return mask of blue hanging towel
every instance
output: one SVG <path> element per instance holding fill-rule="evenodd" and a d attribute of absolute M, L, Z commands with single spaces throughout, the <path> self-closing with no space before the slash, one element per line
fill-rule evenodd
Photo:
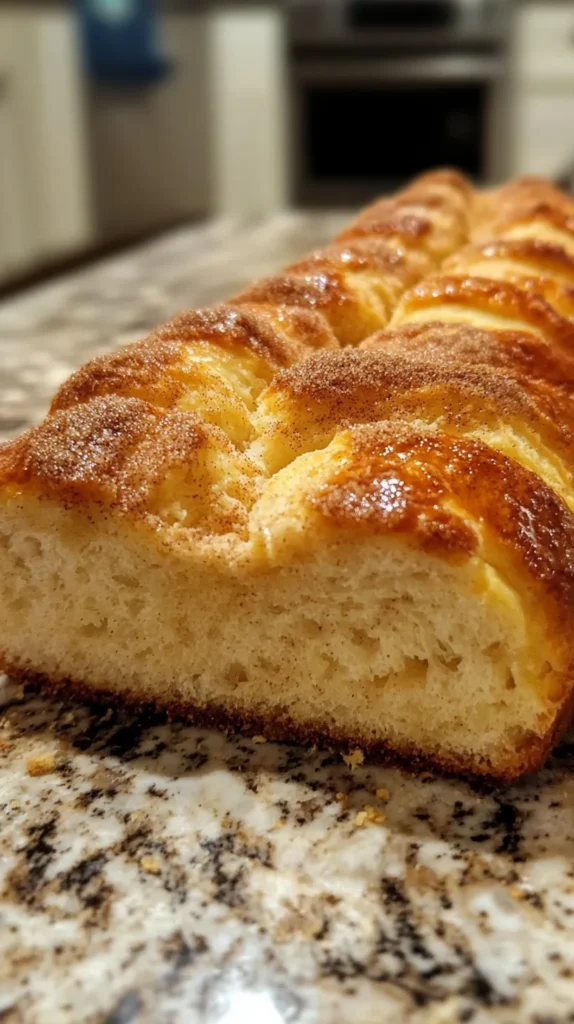
<path fill-rule="evenodd" d="M 160 49 L 157 13 L 153 0 L 75 0 L 79 15 L 87 70 L 94 81 L 110 85 L 141 86 L 151 85 L 165 76 L 170 67 Z"/>

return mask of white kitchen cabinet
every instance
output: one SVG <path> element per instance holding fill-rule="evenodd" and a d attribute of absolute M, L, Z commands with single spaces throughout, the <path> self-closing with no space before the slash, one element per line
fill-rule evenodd
<path fill-rule="evenodd" d="M 523 2 L 516 10 L 516 71 L 518 79 L 530 83 L 558 83 L 562 85 L 568 83 L 574 86 L 574 4 L 569 0 L 537 0 L 537 2 Z"/>
<path fill-rule="evenodd" d="M 563 173 L 574 160 L 574 89 L 561 92 L 541 92 L 525 90 L 517 96 L 516 107 L 516 152 L 515 156 L 518 172 L 554 177 Z"/>
<path fill-rule="evenodd" d="M 160 21 L 164 45 L 170 69 L 164 80 L 151 85 L 132 88 L 91 83 L 88 88 L 88 117 L 94 213 L 98 241 L 107 243 L 157 230 L 192 217 L 205 215 L 209 207 L 209 174 L 210 140 L 205 82 L 207 73 L 206 24 L 202 13 L 167 11 Z"/>
<path fill-rule="evenodd" d="M 211 122 L 212 203 L 215 214 L 267 214 L 287 206 L 287 118 L 284 15 L 279 4 L 272 6 L 242 7 L 236 10 L 223 7 L 212 12 L 209 19 L 209 95 Z"/>
<path fill-rule="evenodd" d="M 0 14 L 0 279 L 18 271 L 34 260 L 37 247 L 26 170 L 26 151 L 21 131 L 21 117 L 18 90 L 14 73 L 14 58 L 19 36 L 15 24 Z"/>
<path fill-rule="evenodd" d="M 66 8 L 27 8 L 14 4 L 4 4 L 0 10 L 0 276 L 4 278 L 90 244 L 92 237 L 88 170 L 82 100 L 82 87 L 73 14 Z"/>
<path fill-rule="evenodd" d="M 574 4 L 568 0 L 525 0 L 515 6 L 512 63 L 512 92 L 513 128 L 511 170 L 514 174 L 531 173 L 553 177 L 564 173 L 574 160 Z"/>

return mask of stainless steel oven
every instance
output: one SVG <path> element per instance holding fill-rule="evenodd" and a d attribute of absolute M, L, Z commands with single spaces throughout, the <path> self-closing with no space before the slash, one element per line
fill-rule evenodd
<path fill-rule="evenodd" d="M 290 9 L 290 69 L 293 152 L 292 175 L 293 201 L 306 205 L 355 204 L 397 186 L 427 166 L 456 165 L 478 182 L 492 181 L 505 176 L 507 156 L 506 103 L 506 22 L 503 3 L 490 4 L 481 0 L 442 2 L 435 0 L 307 0 L 304 6 L 293 0 Z"/>

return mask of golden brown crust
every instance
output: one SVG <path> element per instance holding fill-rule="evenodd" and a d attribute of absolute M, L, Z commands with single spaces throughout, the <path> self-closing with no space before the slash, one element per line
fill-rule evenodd
<path fill-rule="evenodd" d="M 519 223 L 527 224 L 536 221 L 544 221 L 568 233 L 572 231 L 571 219 L 574 214 L 574 203 L 572 199 L 546 179 L 535 176 L 524 176 L 513 180 L 499 188 L 486 194 L 480 217 L 474 225 L 473 237 L 489 239 L 505 234 L 506 230 Z"/>
<path fill-rule="evenodd" d="M 445 365 L 491 366 L 511 374 L 519 379 L 522 386 L 529 390 L 541 383 L 550 384 L 556 402 L 570 395 L 574 388 L 574 355 L 568 356 L 560 349 L 535 335 L 520 331 L 486 330 L 457 323 L 446 323 L 434 320 L 427 323 L 408 323 L 379 332 L 368 339 L 360 346 L 360 350 L 386 350 L 389 354 L 408 355 Z M 560 405 L 560 414 L 566 423 L 571 423 L 574 412 L 569 398 Z"/>
<path fill-rule="evenodd" d="M 472 184 L 460 171 L 451 167 L 444 167 L 423 172 L 414 179 L 410 185 L 410 190 L 425 188 L 429 186 L 442 187 L 449 190 L 451 195 L 458 194 L 464 205 L 468 206 L 469 202 L 474 196 Z M 409 189 L 404 189 L 408 193 Z"/>
<path fill-rule="evenodd" d="M 451 170 L 423 175 L 394 198 L 380 201 L 362 212 L 357 221 L 338 237 L 335 244 L 289 267 L 284 272 L 257 283 L 234 298 L 235 304 L 298 308 L 323 314 L 341 345 L 356 345 L 371 333 L 385 325 L 401 292 L 428 271 L 440 259 L 463 241 L 469 221 L 472 192 L 464 178 Z M 393 286 L 383 280 L 383 273 L 388 279 L 391 261 L 396 282 Z"/>
<path fill-rule="evenodd" d="M 368 427 L 350 433 L 352 443 L 344 465 L 311 498 L 312 505 L 329 525 L 335 527 L 337 532 L 351 530 L 354 535 L 375 535 L 398 534 L 408 537 L 408 543 L 435 556 L 451 561 L 465 561 L 478 550 L 478 539 L 474 528 L 464 517 L 448 508 L 448 500 L 454 496 L 447 486 L 444 471 L 446 463 L 443 440 L 414 434 L 405 422 L 393 424 L 392 432 L 378 424 L 370 431 Z"/>
<path fill-rule="evenodd" d="M 292 307 L 321 312 L 327 319 L 341 344 L 351 344 L 367 336 L 373 323 L 379 327 L 384 324 L 384 320 L 374 320 L 353 293 L 341 271 L 331 268 L 300 275 L 288 274 L 276 275 L 256 283 L 232 299 L 236 305 L 248 304 L 252 305 L 259 304 Z"/>
<path fill-rule="evenodd" d="M 339 343 L 330 325 L 324 315 L 316 310 L 306 309 L 295 306 L 278 306 L 259 304 L 252 307 L 247 303 L 243 303 L 241 309 L 248 313 L 252 312 L 264 323 L 268 323 L 273 329 L 293 343 L 293 350 L 286 353 L 290 364 L 298 358 L 304 358 L 307 354 L 306 350 L 331 350 L 339 348 Z"/>
<path fill-rule="evenodd" d="M 399 352 L 397 345 L 394 352 L 370 350 L 349 351 L 333 354 L 319 354 L 306 362 L 276 375 L 269 390 L 277 393 L 284 392 L 318 416 L 324 415 L 339 423 L 386 419 L 394 412 L 415 411 L 425 401 L 421 394 L 413 408 L 409 410 L 409 395 L 414 391 L 427 391 L 433 399 L 435 393 L 446 415 L 461 418 L 467 396 L 477 400 L 477 409 L 484 408 L 484 401 L 490 399 L 502 417 L 523 416 L 527 421 L 536 415 L 528 397 L 515 381 L 503 375 L 489 372 L 484 366 L 454 365 L 446 360 L 426 361 L 410 357 L 405 351 Z M 447 390 L 452 392 L 452 403 L 446 406 L 442 403 Z M 384 416 L 376 407 L 384 402 Z"/>
<path fill-rule="evenodd" d="M 257 472 L 248 459 L 236 452 L 223 433 L 190 413 L 165 412 L 137 399 L 108 395 L 55 413 L 43 423 L 0 450 L 0 481 L 9 494 L 31 489 L 37 497 L 58 501 L 67 506 L 81 505 L 117 513 L 158 516 L 165 522 L 180 521 L 189 526 L 201 526 L 215 535 L 235 529 L 242 533 L 246 523 L 246 511 L 255 498 L 254 482 Z M 223 456 L 233 474 L 233 487 L 226 489 L 234 501 L 223 502 L 211 491 L 214 457 Z M 215 484 L 221 489 L 221 473 L 216 473 Z"/>
<path fill-rule="evenodd" d="M 546 240 L 551 241 L 570 251 L 574 251 L 574 209 L 548 203 L 538 203 L 532 202 L 500 209 L 497 215 L 490 220 L 486 220 L 476 228 L 473 237 L 475 242 L 489 241 L 495 238 L 516 238 L 533 237 L 536 232 Z"/>
<path fill-rule="evenodd" d="M 270 324 L 267 318 L 256 310 L 234 308 L 231 302 L 207 309 L 187 311 L 162 327 L 152 336 L 161 340 L 176 339 L 187 347 L 199 343 L 207 343 L 239 354 L 246 351 L 269 363 L 271 367 L 277 368 L 289 365 L 303 354 L 304 343 L 289 339 Z"/>
<path fill-rule="evenodd" d="M 455 273 L 466 272 L 477 262 L 490 261 L 505 261 L 516 266 L 516 279 L 540 276 L 560 279 L 574 285 L 574 257 L 556 244 L 529 238 L 492 240 L 483 244 L 476 243 L 464 247 L 447 259 L 443 265 L 444 270 Z"/>
<path fill-rule="evenodd" d="M 500 446 L 511 445 L 504 428 L 508 426 L 515 436 L 533 439 L 540 456 L 550 453 L 560 464 L 566 494 L 571 485 L 574 456 L 574 415 L 570 396 L 549 386 L 536 388 L 518 375 L 510 376 L 488 365 L 487 361 L 473 365 L 463 358 L 455 359 L 448 360 L 448 344 L 426 359 L 422 358 L 421 347 L 410 358 L 399 338 L 393 350 L 381 343 L 379 350 L 346 351 L 335 355 L 318 355 L 304 364 L 278 374 L 262 398 L 260 407 L 270 413 L 267 435 L 272 457 L 281 458 L 281 464 L 324 443 L 346 425 L 381 421 L 425 422 L 455 435 L 490 431 L 490 442 L 496 446 L 496 432 L 501 433 Z M 273 443 L 275 438 L 281 438 L 280 456 Z"/>
<path fill-rule="evenodd" d="M 213 346 L 246 358 L 254 357 L 253 365 L 269 379 L 275 370 L 288 366 L 305 355 L 309 341 L 321 339 L 326 345 L 331 339 L 312 316 L 307 320 L 301 315 L 297 319 L 303 338 L 297 341 L 275 328 L 268 317 L 255 309 L 236 309 L 226 304 L 212 309 L 185 312 L 161 327 L 144 340 L 124 347 L 117 352 L 96 358 L 79 369 L 61 386 L 51 405 L 51 412 L 106 394 L 114 394 L 143 399 L 165 408 L 173 408 L 185 392 L 195 384 L 193 366 L 186 358 L 190 346 Z"/>
<path fill-rule="evenodd" d="M 574 516 L 538 476 L 481 442 L 392 423 L 359 427 L 348 431 L 349 454 L 337 472 L 310 500 L 317 511 L 338 530 L 366 531 L 370 534 L 399 533 L 425 550 L 445 558 L 469 557 L 478 547 L 476 524 L 487 534 L 502 564 L 519 563 L 539 595 L 541 614 L 548 613 L 556 639 L 562 648 L 571 652 L 569 637 L 574 629 Z"/>
<path fill-rule="evenodd" d="M 88 401 L 92 398 L 112 394 L 135 398 L 152 398 L 155 405 L 167 408 L 174 407 L 186 388 L 185 370 L 183 365 L 185 351 L 182 342 L 153 337 L 127 346 L 116 352 L 98 357 L 84 365 L 66 380 L 53 398 L 50 409 L 51 413 Z"/>
<path fill-rule="evenodd" d="M 468 228 L 471 196 L 468 183 L 456 172 L 446 170 L 423 175 L 395 197 L 379 200 L 365 209 L 354 223 L 337 237 L 336 242 L 351 242 L 369 236 L 397 240 L 407 248 L 414 246 L 420 247 L 422 240 L 426 252 L 435 259 L 443 257 L 463 241 Z"/>
<path fill-rule="evenodd" d="M 574 328 L 566 319 L 558 315 L 548 303 L 537 295 L 510 283 L 486 278 L 449 275 L 441 275 L 424 280 L 415 286 L 404 298 L 393 319 L 393 324 L 400 324 L 422 310 L 437 310 L 436 321 L 441 319 L 441 308 L 452 306 L 465 308 L 472 312 L 486 314 L 493 318 L 492 327 L 503 329 L 507 321 L 516 329 L 515 325 L 520 324 L 521 329 L 534 332 L 570 353 L 574 352 Z"/>
<path fill-rule="evenodd" d="M 492 278 L 518 284 L 521 288 L 545 299 L 562 317 L 574 319 L 574 257 L 558 245 L 528 238 L 492 241 L 485 245 L 472 245 L 464 247 L 445 262 L 442 269 L 450 273 Z"/>
<path fill-rule="evenodd" d="M 123 464 L 146 437 L 154 433 L 162 414 L 147 403 L 138 400 L 107 396 L 81 406 L 55 413 L 43 422 L 0 450 L 0 478 L 3 484 L 19 489 L 32 484 L 48 497 L 69 501 L 73 500 L 100 501 L 110 504 L 117 502 Z M 194 424 L 194 444 L 200 445 L 200 424 Z"/>
<path fill-rule="evenodd" d="M 316 259 L 313 273 L 285 273 L 253 287 L 232 304 L 182 314 L 144 340 L 81 367 L 59 390 L 46 421 L 4 452 L 0 464 L 3 483 L 74 501 L 99 501 L 125 511 L 141 505 L 147 492 L 142 454 L 149 451 L 148 437 L 162 450 L 162 473 L 170 463 L 169 445 L 175 461 L 184 433 L 194 450 L 205 436 L 222 453 L 229 442 L 243 450 L 251 435 L 250 415 L 259 392 L 277 370 L 305 360 L 318 347 L 332 350 L 342 341 L 356 343 L 387 321 L 393 298 L 429 267 L 429 253 L 423 248 L 407 253 L 398 245 L 362 236 L 355 248 L 349 244 Z M 473 193 L 463 178 L 448 171 L 425 176 L 392 201 L 391 223 L 400 209 L 427 209 L 432 231 L 436 214 L 439 234 L 457 235 L 466 220 Z M 365 272 L 382 278 L 381 269 L 392 265 L 396 276 L 387 301 L 386 285 L 364 281 Z M 150 479 L 158 472 L 151 452 L 148 470 Z M 177 443 L 172 432 L 181 432 Z M 160 439 L 169 433 L 170 443 Z M 238 360 L 230 365 L 227 355 Z"/>
<path fill-rule="evenodd" d="M 296 272 L 273 276 L 257 283 L 235 297 L 232 301 L 238 305 L 264 305 L 269 307 L 298 309 L 302 312 L 321 314 L 326 320 L 340 345 L 355 345 L 388 322 L 390 311 L 386 306 L 379 306 L 375 299 L 357 288 L 357 266 L 353 275 L 347 272 L 343 261 L 324 252 L 320 258 L 311 259 L 293 268 Z"/>
<path fill-rule="evenodd" d="M 392 314 L 397 302 L 406 289 L 422 277 L 430 268 L 432 264 L 428 254 L 418 249 L 405 249 L 382 238 L 368 236 L 354 240 L 351 245 L 342 243 L 334 245 L 313 254 L 288 268 L 289 272 L 301 275 L 336 272 L 343 281 L 350 280 L 357 290 L 362 285 L 364 289 L 358 291 L 358 301 L 365 306 L 365 291 L 370 292 L 381 304 L 380 310 L 375 310 L 375 320 L 386 323 Z M 348 344 L 356 344 L 368 326 L 359 318 L 353 334 L 347 333 Z"/>
<path fill-rule="evenodd" d="M 358 239 L 350 246 L 344 243 L 334 244 L 309 255 L 286 268 L 291 273 L 306 273 L 335 266 L 341 271 L 366 271 L 388 276 L 400 276 L 405 283 L 417 279 L 421 270 L 426 270 L 429 264 L 426 254 L 413 250 L 405 250 L 391 244 L 384 238 L 366 236 Z"/>
<path fill-rule="evenodd" d="M 338 237 L 337 241 L 347 242 L 367 236 L 373 236 L 385 238 L 398 237 L 406 246 L 431 234 L 432 220 L 428 217 L 406 212 L 392 201 L 382 200 L 364 213 L 360 220 L 346 230 Z"/>
<path fill-rule="evenodd" d="M 457 171 L 452 169 L 442 169 L 428 172 L 417 177 L 406 187 L 394 195 L 384 197 L 376 200 L 364 208 L 354 222 L 338 236 L 337 240 L 348 237 L 357 227 L 361 228 L 373 218 L 388 211 L 392 212 L 415 205 L 425 205 L 429 210 L 445 208 L 455 209 L 466 214 L 474 198 L 472 187 L 467 179 Z M 364 233 L 360 229 L 359 234 Z"/>

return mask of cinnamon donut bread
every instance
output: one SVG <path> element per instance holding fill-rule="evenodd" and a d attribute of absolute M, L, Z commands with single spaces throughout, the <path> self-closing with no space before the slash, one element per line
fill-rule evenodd
<path fill-rule="evenodd" d="M 185 313 L 145 340 L 87 364 L 62 385 L 44 422 L 0 450 L 0 648 L 7 671 L 73 690 L 154 703 L 197 717 L 278 738 L 314 739 L 443 770 L 510 780 L 540 764 L 569 719 L 574 698 L 574 203 L 547 183 L 529 178 L 480 195 L 455 171 L 426 174 L 395 197 L 374 203 L 334 243 L 215 308 Z"/>

